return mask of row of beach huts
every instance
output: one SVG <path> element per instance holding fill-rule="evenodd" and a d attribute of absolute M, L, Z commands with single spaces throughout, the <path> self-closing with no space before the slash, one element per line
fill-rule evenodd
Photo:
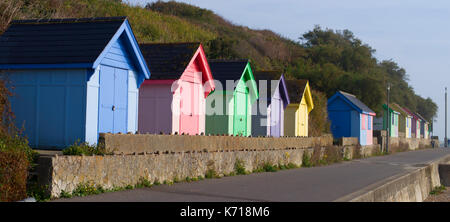
<path fill-rule="evenodd" d="M 64 148 L 78 141 L 94 144 L 98 142 L 99 133 L 126 133 L 133 132 L 159 134 L 265 136 L 279 137 L 284 136 L 308 136 L 308 116 L 314 106 L 308 80 L 286 80 L 280 71 L 253 71 L 248 60 L 208 60 L 201 43 L 164 43 L 138 44 L 126 16 L 107 18 L 21 20 L 13 21 L 0 38 L 0 68 L 13 94 L 10 99 L 17 126 L 23 130 L 33 148 Z M 328 102 L 328 113 L 334 138 L 358 137 L 361 145 L 372 145 L 373 129 L 386 129 L 388 120 L 376 118 L 374 112 L 354 96 L 339 90 Z M 403 133 L 405 137 L 429 138 L 428 123 L 420 115 L 394 104 L 388 108 L 391 115 L 390 136 L 396 137 Z"/>

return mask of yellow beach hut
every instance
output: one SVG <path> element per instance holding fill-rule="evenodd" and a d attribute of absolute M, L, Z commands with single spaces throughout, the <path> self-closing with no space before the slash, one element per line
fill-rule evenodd
<path fill-rule="evenodd" d="M 308 80 L 287 80 L 286 83 L 287 88 L 289 97 L 291 103 L 286 107 L 284 114 L 284 136 L 299 136 L 308 137 L 308 125 L 309 113 L 314 107 L 311 93 Z"/>

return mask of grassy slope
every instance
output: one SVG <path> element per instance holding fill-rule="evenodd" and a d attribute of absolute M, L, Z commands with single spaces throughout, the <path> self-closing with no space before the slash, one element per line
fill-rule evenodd
<path fill-rule="evenodd" d="M 206 42 L 217 37 L 215 33 L 203 29 L 196 25 L 176 17 L 146 10 L 141 7 L 133 7 L 114 0 L 52 0 L 6 0 L 0 4 L 0 8 L 3 13 L 0 17 L 7 15 L 11 11 L 15 11 L 10 8 L 19 7 L 20 9 L 15 12 L 12 17 L 16 19 L 51 18 L 84 17 L 128 16 L 134 32 L 139 42 L 164 42 L 187 41 L 199 41 Z M 4 18 L 0 22 L 0 27 L 5 28 L 7 22 Z M 14 7 L 7 7 L 8 3 L 12 3 Z"/>
<path fill-rule="evenodd" d="M 202 29 L 216 33 L 220 36 L 220 41 L 230 44 L 226 46 L 231 48 L 231 57 L 250 58 L 253 62 L 253 66 L 259 69 L 274 69 L 284 71 L 288 63 L 297 56 L 304 54 L 304 48 L 290 40 L 279 35 L 269 30 L 253 30 L 243 26 L 235 25 L 219 16 L 209 10 L 199 8 L 188 4 L 173 2 L 157 2 L 146 8 L 152 11 L 175 16 L 182 18 L 202 28 Z M 223 54 L 216 56 L 211 52 L 209 56 L 216 57 L 223 57 Z"/>

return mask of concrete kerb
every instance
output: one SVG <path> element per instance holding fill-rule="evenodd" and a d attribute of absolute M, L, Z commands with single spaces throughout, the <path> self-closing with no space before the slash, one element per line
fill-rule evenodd
<path fill-rule="evenodd" d="M 439 174 L 438 170 L 439 164 L 445 164 L 450 163 L 450 154 L 449 154 L 437 160 L 430 161 L 424 164 L 426 166 L 419 166 L 411 171 L 400 173 L 365 187 L 357 191 L 335 200 L 332 202 L 386 202 L 391 201 L 395 202 L 400 201 L 416 202 L 425 200 L 428 196 L 430 191 L 436 186 L 440 186 L 441 182 L 439 179 Z M 429 181 L 419 181 L 416 179 L 421 179 L 421 178 Z M 417 182 L 420 184 L 412 184 L 412 182 Z M 406 192 L 410 191 L 410 193 Z"/>

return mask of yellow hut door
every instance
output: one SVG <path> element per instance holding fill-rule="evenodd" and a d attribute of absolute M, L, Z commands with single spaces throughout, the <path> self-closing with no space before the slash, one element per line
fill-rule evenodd
<path fill-rule="evenodd" d="M 308 136 L 308 114 L 307 105 L 303 100 L 302 103 L 300 105 L 298 113 L 299 125 L 299 131 L 298 129 L 299 135 L 297 136 Z"/>

